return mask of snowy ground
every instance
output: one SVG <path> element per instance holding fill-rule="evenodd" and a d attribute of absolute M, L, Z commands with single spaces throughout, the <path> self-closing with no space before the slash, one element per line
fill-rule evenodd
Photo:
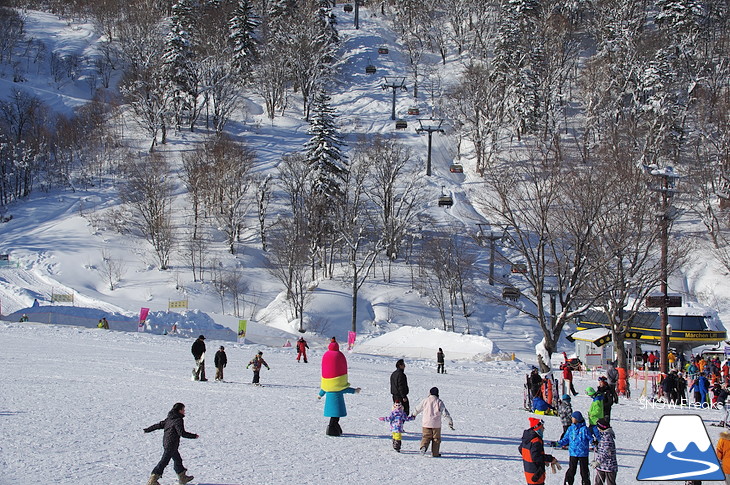
<path fill-rule="evenodd" d="M 0 376 L 0 420 L 2 485 L 22 485 L 34 483 L 81 485 L 105 483 L 143 484 L 160 456 L 162 433 L 144 434 L 141 429 L 162 419 L 177 400 L 187 405 L 186 428 L 201 435 L 199 440 L 182 440 L 181 453 L 197 484 L 356 483 L 406 483 L 524 484 L 517 446 L 530 414 L 521 409 L 524 364 L 510 361 L 455 363 L 447 359 L 447 375 L 436 374 L 433 359 L 406 361 L 413 405 L 435 385 L 454 418 L 456 431 L 444 430 L 443 458 L 437 459 L 419 455 L 420 419 L 407 424 L 402 454 L 391 450 L 388 426 L 376 419 L 390 412 L 389 378 L 396 358 L 353 353 L 348 355 L 350 383 L 363 391 L 346 397 L 349 415 L 340 422 L 346 435 L 336 438 L 324 435 L 327 419 L 322 416 L 322 401 L 318 401 L 321 349 L 310 352 L 310 364 L 296 363 L 294 350 L 207 340 L 209 359 L 222 342 L 226 347 L 229 360 L 225 383 L 212 382 L 213 368 L 208 364 L 209 383 L 190 381 L 193 360 L 189 350 L 192 340 L 166 336 L 53 325 L 2 323 L 0 327 L 5 370 Z M 613 409 L 620 467 L 619 484 L 633 483 L 658 420 L 667 410 L 644 410 L 637 399 L 624 400 Z M 250 386 L 251 372 L 244 367 L 260 347 L 272 370 L 262 370 L 262 388 Z M 546 440 L 558 439 L 561 430 L 558 417 L 546 417 Z M 590 403 L 586 396 L 574 398 L 574 408 L 586 412 Z M 576 377 L 578 390 L 594 384 L 591 375 Z M 170 465 L 161 483 L 167 485 L 177 483 Z M 719 411 L 703 411 L 703 418 L 719 419 Z M 567 462 L 567 451 L 554 451 L 562 463 Z M 720 428 L 708 427 L 714 444 Z M 549 475 L 547 484 L 559 483 L 561 477 Z"/>

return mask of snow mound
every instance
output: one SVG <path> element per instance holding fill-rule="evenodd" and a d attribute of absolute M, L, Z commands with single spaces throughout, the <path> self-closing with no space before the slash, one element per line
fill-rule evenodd
<path fill-rule="evenodd" d="M 59 305 L 51 306 L 38 306 L 22 309 L 5 317 L 5 320 L 19 322 L 21 315 L 26 314 L 30 322 L 49 324 L 72 325 L 90 328 L 95 328 L 102 317 L 106 317 L 111 330 L 124 331 L 137 331 L 139 317 L 115 312 L 107 312 L 94 308 Z M 176 330 L 175 335 L 183 337 L 189 337 L 203 334 L 208 338 L 232 341 L 236 340 L 236 332 L 222 325 L 218 324 L 207 314 L 198 310 L 186 310 L 179 312 L 168 312 L 164 311 L 150 312 L 147 317 L 145 331 L 157 334 L 163 334 L 172 333 L 174 325 Z"/>
<path fill-rule="evenodd" d="M 435 329 L 428 329 L 406 326 L 379 336 L 368 339 L 356 345 L 353 350 L 358 353 L 415 358 L 423 358 L 434 359 L 439 348 L 444 351 L 445 358 L 449 360 L 470 360 L 474 361 L 499 360 L 505 360 L 509 357 L 499 352 L 493 341 L 485 337 L 461 334 Z"/>

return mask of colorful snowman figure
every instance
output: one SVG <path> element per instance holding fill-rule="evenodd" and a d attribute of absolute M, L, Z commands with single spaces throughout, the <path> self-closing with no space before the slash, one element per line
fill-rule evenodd
<path fill-rule="evenodd" d="M 339 345 L 335 340 L 329 343 L 328 351 L 324 353 L 321 366 L 322 373 L 321 384 L 318 399 L 325 395 L 324 416 L 330 418 L 329 424 L 326 430 L 326 434 L 330 436 L 339 436 L 343 433 L 339 423 L 339 419 L 347 415 L 344 394 L 356 393 L 360 393 L 360 388 L 352 388 L 348 382 L 347 363 L 345 356 L 339 349 Z"/>

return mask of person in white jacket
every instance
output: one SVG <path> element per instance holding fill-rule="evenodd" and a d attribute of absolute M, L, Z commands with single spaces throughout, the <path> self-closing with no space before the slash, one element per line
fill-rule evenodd
<path fill-rule="evenodd" d="M 426 454 L 429 444 L 431 444 L 432 457 L 441 457 L 440 451 L 442 420 L 442 416 L 448 420 L 449 427 L 454 430 L 453 421 L 443 402 L 439 397 L 439 391 L 437 387 L 430 388 L 430 395 L 419 403 L 411 416 L 414 417 L 423 412 L 422 421 L 422 439 L 420 445 L 420 450 L 422 454 Z"/>

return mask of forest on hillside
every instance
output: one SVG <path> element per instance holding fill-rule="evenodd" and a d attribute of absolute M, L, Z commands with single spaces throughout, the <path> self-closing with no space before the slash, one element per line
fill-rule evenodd
<path fill-rule="evenodd" d="M 472 299 L 493 296 L 475 284 L 474 252 L 494 241 L 495 230 L 526 277 L 517 302 L 505 301 L 535 318 L 544 331 L 546 348 L 553 352 L 564 325 L 589 307 L 601 307 L 610 318 L 617 343 L 646 295 L 661 285 L 661 240 L 668 239 L 670 271 L 681 266 L 695 239 L 706 243 L 717 263 L 730 271 L 730 173 L 730 2 L 706 0 L 501 0 L 362 1 L 360 7 L 386 19 L 404 53 L 410 97 L 428 100 L 434 118 L 448 118 L 460 159 L 467 160 L 485 187 L 471 202 L 492 222 L 492 232 L 465 244 L 450 233 L 431 228 L 425 238 L 417 208 L 423 204 L 423 188 L 413 170 L 413 153 L 395 137 L 373 134 L 346 148 L 331 101 L 343 61 L 337 14 L 344 5 L 324 0 L 98 0 L 7 2 L 0 9 L 0 62 L 2 77 L 15 83 L 8 97 L 0 100 L 0 207 L 5 208 L 36 191 L 89 186 L 113 179 L 123 205 L 108 217 L 120 232 L 146 238 L 164 270 L 174 254 L 181 254 L 197 280 L 213 270 L 207 253 L 212 239 L 222 240 L 235 255 L 244 230 L 255 231 L 275 275 L 284 285 L 296 315 L 302 316 L 311 280 L 339 275 L 350 281 L 354 298 L 375 264 L 415 263 L 417 285 L 439 310 L 445 325 L 457 314 L 468 316 Z M 274 172 L 255 172 L 256 150 L 226 131 L 246 98 L 258 100 L 271 120 L 293 111 L 309 122 L 308 143 L 283 157 Z M 91 21 L 103 39 L 94 57 L 64 56 L 25 34 L 23 8 L 47 11 L 70 20 Z M 84 80 L 91 100 L 71 116 L 55 112 L 22 86 L 25 78 L 40 72 L 58 85 Z M 205 133 L 204 142 L 174 160 L 158 149 L 183 131 Z M 179 235 L 174 199 L 176 184 L 185 186 L 187 230 Z M 146 137 L 148 153 L 140 153 L 122 127 L 133 122 Z M 702 232 L 689 234 L 671 229 L 681 217 L 701 222 Z M 214 276 L 222 291 L 239 292 L 240 275 Z M 287 208 L 271 221 L 271 203 Z M 454 74 L 445 78 L 443 66 Z"/>

